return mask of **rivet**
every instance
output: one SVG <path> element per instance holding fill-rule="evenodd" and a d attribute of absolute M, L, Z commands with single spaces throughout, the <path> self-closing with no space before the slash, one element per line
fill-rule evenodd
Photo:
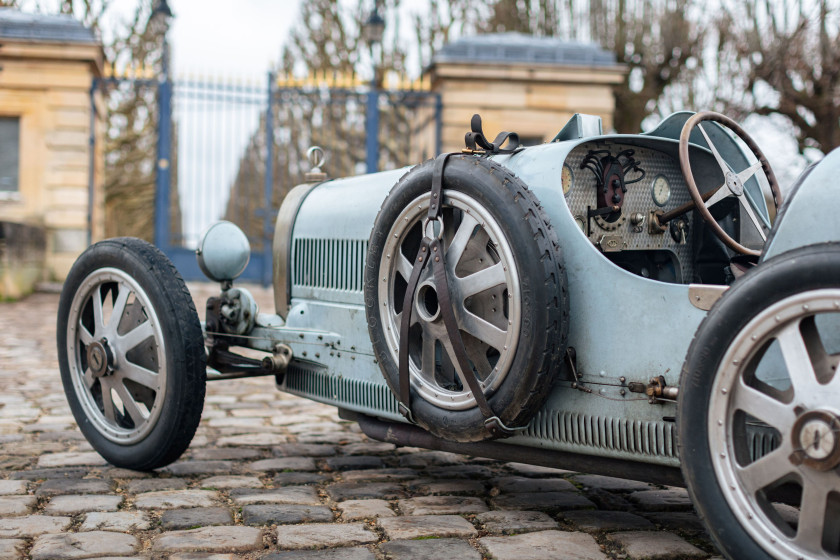
<path fill-rule="evenodd" d="M 391 255 L 389 254 L 385 256 L 387 257 L 385 258 L 390 259 L 391 257 Z"/>
<path fill-rule="evenodd" d="M 738 365 L 739 361 L 740 360 L 736 359 L 732 361 L 733 365 Z"/>
<path fill-rule="evenodd" d="M 504 350 L 507 350 L 507 346 L 504 346 Z"/>
<path fill-rule="evenodd" d="M 433 247 L 433 251 L 436 252 L 437 252 L 437 247 L 435 247 L 437 246 Z"/>
<path fill-rule="evenodd" d="M 606 374 L 605 370 L 601 370 L 599 373 L 600 376 L 602 377 L 606 376 Z"/>
<path fill-rule="evenodd" d="M 509 320 L 509 325 L 512 325 L 512 321 Z"/>
<path fill-rule="evenodd" d="M 419 258 L 418 256 L 418 261 L 421 262 L 423 261 L 423 257 L 421 255 Z"/>
<path fill-rule="evenodd" d="M 804 311 L 808 311 L 810 309 L 808 305 L 806 304 L 802 306 L 802 308 Z"/>
<path fill-rule="evenodd" d="M 757 335 L 752 335 L 750 339 L 754 341 L 757 340 Z"/>
<path fill-rule="evenodd" d="M 395 232 L 394 237 L 395 238 L 399 237 L 398 236 Z"/>
<path fill-rule="evenodd" d="M 724 453 L 720 453 L 720 457 L 722 458 L 726 458 L 726 454 Z"/>
<path fill-rule="evenodd" d="M 718 425 L 721 426 L 723 425 L 723 420 L 721 419 L 718 420 Z"/>
<path fill-rule="evenodd" d="M 435 257 L 435 261 L 438 262 L 440 261 L 440 258 L 439 257 Z"/>
<path fill-rule="evenodd" d="M 427 249 L 424 245 L 422 248 L 421 246 L 421 251 L 424 252 L 426 252 Z"/>
<path fill-rule="evenodd" d="M 724 395 L 725 394 L 727 393 L 727 389 L 726 388 L 722 388 L 721 391 Z"/>
<path fill-rule="evenodd" d="M 778 322 L 782 321 L 781 320 L 780 316 L 778 315 L 775 316 L 775 321 Z"/>
<path fill-rule="evenodd" d="M 437 198 L 437 193 L 433 193 L 433 197 L 436 198 Z"/>

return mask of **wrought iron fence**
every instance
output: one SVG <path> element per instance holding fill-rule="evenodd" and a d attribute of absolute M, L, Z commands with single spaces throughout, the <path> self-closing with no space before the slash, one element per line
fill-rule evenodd
<path fill-rule="evenodd" d="M 304 154 L 313 144 L 322 147 L 328 159 L 323 167 L 331 178 L 402 167 L 440 152 L 441 107 L 439 94 L 428 91 L 423 84 L 402 84 L 390 89 L 376 89 L 351 77 L 324 76 L 302 80 L 269 74 L 264 84 L 190 77 L 167 81 L 151 80 L 147 77 L 110 77 L 99 84 L 116 88 L 157 86 L 156 130 L 171 130 L 169 141 L 157 141 L 156 182 L 155 242 L 173 261 L 186 279 L 202 279 L 193 254 L 204 230 L 219 219 L 227 219 L 242 227 L 252 244 L 252 259 L 242 278 L 269 284 L 271 277 L 271 242 L 276 214 L 287 191 L 304 181 L 310 166 Z"/>

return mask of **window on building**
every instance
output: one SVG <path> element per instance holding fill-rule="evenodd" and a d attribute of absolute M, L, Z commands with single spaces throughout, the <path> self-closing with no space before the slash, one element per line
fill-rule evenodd
<path fill-rule="evenodd" d="M 20 140 L 20 117 L 0 117 L 0 198 L 19 191 L 19 162 Z"/>

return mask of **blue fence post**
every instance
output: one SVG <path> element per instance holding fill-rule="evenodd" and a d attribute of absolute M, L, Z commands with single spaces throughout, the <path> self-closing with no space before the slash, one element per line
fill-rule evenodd
<path fill-rule="evenodd" d="M 164 51 L 162 59 L 162 70 L 158 85 L 159 107 L 155 193 L 155 218 L 154 239 L 155 243 L 163 252 L 167 252 L 170 247 L 170 214 L 171 158 L 172 90 L 172 83 L 169 71 L 167 45 L 164 40 Z"/>
<path fill-rule="evenodd" d="M 437 155 L 442 153 L 442 130 L 443 122 L 442 113 L 443 109 L 442 96 L 440 93 L 435 93 L 435 124 L 436 128 L 435 135 L 435 154 Z"/>
<path fill-rule="evenodd" d="M 273 203 L 272 199 L 273 189 L 273 167 L 274 133 L 273 119 L 274 85 L 276 78 L 275 72 L 269 70 L 267 89 L 267 105 L 265 118 L 266 148 L 266 164 L 264 190 L 264 204 L 263 261 L 262 280 L 264 286 L 270 286 L 273 274 L 272 260 L 272 241 L 271 237 L 273 213 Z"/>
<path fill-rule="evenodd" d="M 95 95 L 99 85 L 99 78 L 94 78 L 91 85 L 90 92 L 90 104 L 89 137 L 88 143 L 89 155 L 88 197 L 87 214 L 87 222 L 88 226 L 87 237 L 87 246 L 91 245 L 93 240 L 93 231 L 94 227 L 93 220 L 95 185 L 95 166 L 96 160 L 95 156 L 96 124 L 97 111 Z"/>
<path fill-rule="evenodd" d="M 379 122 L 380 118 L 379 107 L 379 93 L 376 82 L 375 76 L 371 81 L 370 88 L 367 98 L 366 133 L 366 173 L 374 173 L 378 171 L 379 151 Z"/>

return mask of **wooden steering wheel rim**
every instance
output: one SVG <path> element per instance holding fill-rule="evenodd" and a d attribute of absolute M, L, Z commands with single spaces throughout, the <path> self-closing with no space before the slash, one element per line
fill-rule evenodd
<path fill-rule="evenodd" d="M 697 113 L 687 120 L 682 129 L 679 142 L 679 159 L 682 172 L 692 199 L 698 211 L 718 238 L 728 247 L 738 253 L 747 255 L 760 256 L 761 252 L 747 248 L 736 241 L 722 229 L 706 207 L 695 181 L 690 167 L 689 152 L 689 136 L 694 127 L 704 121 L 711 121 L 716 122 L 732 130 L 749 148 L 759 161 L 767 179 L 773 196 L 773 201 L 777 211 L 783 201 L 782 195 L 778 183 L 766 157 L 751 137 L 735 121 L 724 115 L 716 112 L 706 111 Z M 725 184 L 719 188 L 727 188 Z"/>

